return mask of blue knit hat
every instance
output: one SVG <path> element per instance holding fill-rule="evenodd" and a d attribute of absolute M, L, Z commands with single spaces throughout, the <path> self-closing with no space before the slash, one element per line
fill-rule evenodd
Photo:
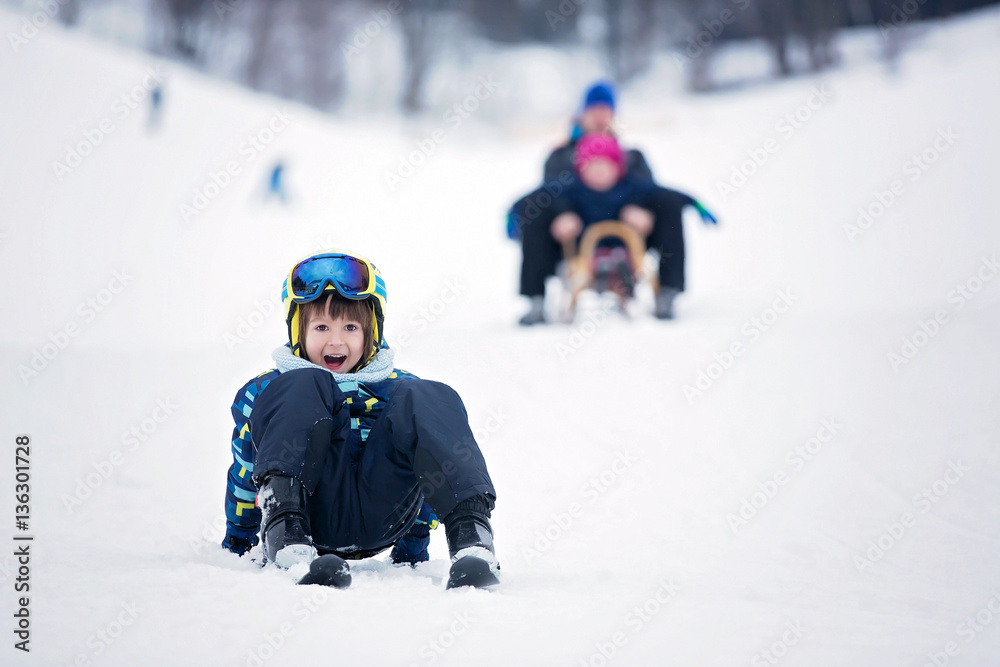
<path fill-rule="evenodd" d="M 606 81 L 599 81 L 591 86 L 586 92 L 582 108 L 586 109 L 591 106 L 598 104 L 604 104 L 608 106 L 613 110 L 615 109 L 615 92 L 613 83 Z"/>

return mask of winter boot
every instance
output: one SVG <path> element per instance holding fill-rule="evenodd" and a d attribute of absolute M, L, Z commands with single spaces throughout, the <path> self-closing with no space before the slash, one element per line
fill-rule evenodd
<path fill-rule="evenodd" d="M 500 568 L 494 553 L 493 538 L 489 516 L 494 503 L 492 497 L 485 495 L 477 495 L 458 504 L 455 508 L 444 520 L 446 537 L 452 562 L 447 585 L 448 589 L 466 586 L 482 588 L 498 584 L 499 580 L 496 574 Z"/>
<path fill-rule="evenodd" d="M 523 326 L 530 326 L 545 323 L 546 320 L 544 310 L 544 296 L 533 296 L 531 299 L 530 311 L 520 318 L 519 324 Z"/>
<path fill-rule="evenodd" d="M 663 320 L 669 320 L 675 317 L 673 304 L 676 297 L 679 293 L 679 290 L 669 287 L 662 287 L 657 293 L 654 313 L 656 318 Z"/>
<path fill-rule="evenodd" d="M 279 567 L 286 569 L 298 563 L 309 563 L 317 557 L 317 551 L 312 543 L 306 506 L 307 494 L 301 483 L 293 477 L 273 475 L 266 478 L 259 490 L 258 496 L 262 514 L 262 532 L 263 547 L 267 560 L 273 562 Z"/>
<path fill-rule="evenodd" d="M 350 586 L 352 580 L 348 564 L 344 559 L 334 554 L 326 554 L 313 559 L 309 566 L 309 570 L 297 583 L 301 585 L 308 585 L 312 584 L 328 586 L 336 588 L 345 588 Z"/>

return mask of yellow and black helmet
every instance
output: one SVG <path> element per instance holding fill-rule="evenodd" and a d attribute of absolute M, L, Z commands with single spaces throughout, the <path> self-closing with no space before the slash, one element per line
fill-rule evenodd
<path fill-rule="evenodd" d="M 330 292 L 335 292 L 345 298 L 353 300 L 367 300 L 373 311 L 373 347 L 360 363 L 359 368 L 369 362 L 384 345 L 383 329 L 386 297 L 386 288 L 382 275 L 374 265 L 366 259 L 355 254 L 332 249 L 302 259 L 291 268 L 283 284 L 282 295 L 291 350 L 295 356 L 302 357 L 301 343 L 298 339 L 300 304 L 311 302 Z"/>

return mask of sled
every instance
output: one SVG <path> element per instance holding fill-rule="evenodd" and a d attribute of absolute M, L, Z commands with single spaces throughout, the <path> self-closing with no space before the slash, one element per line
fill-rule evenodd
<path fill-rule="evenodd" d="M 634 298 L 636 286 L 645 280 L 649 282 L 655 295 L 658 285 L 657 273 L 644 269 L 646 249 L 644 241 L 636 231 L 619 221 L 607 220 L 587 226 L 577 245 L 573 240 L 563 244 L 563 250 L 565 262 L 563 280 L 569 300 L 564 312 L 564 319 L 572 322 L 580 295 L 589 289 L 601 294 L 609 292 L 616 295 L 618 310 L 627 315 L 627 304 Z"/>

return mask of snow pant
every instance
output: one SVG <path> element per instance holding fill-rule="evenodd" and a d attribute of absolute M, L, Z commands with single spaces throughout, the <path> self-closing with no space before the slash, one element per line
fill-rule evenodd
<path fill-rule="evenodd" d="M 545 291 L 545 280 L 555 274 L 557 265 L 563 257 L 562 247 L 552 238 L 550 228 L 553 220 L 561 213 L 571 210 L 564 200 L 555 199 L 543 188 L 539 188 L 516 202 L 511 209 L 520 228 L 522 245 L 522 260 L 520 280 L 520 294 L 524 296 L 543 296 Z"/>
<path fill-rule="evenodd" d="M 545 282 L 548 277 L 554 275 L 559 261 L 563 259 L 562 247 L 551 235 L 550 226 L 555 217 L 564 212 L 572 211 L 572 207 L 558 201 L 547 207 L 536 207 L 533 216 L 528 216 L 524 209 L 531 202 L 537 191 L 515 203 L 513 210 L 521 222 L 522 236 L 522 259 L 520 293 L 525 296 L 543 296 L 545 292 Z M 661 287 L 669 287 L 683 292 L 685 288 L 685 248 L 682 223 L 682 213 L 689 200 L 687 196 L 673 190 L 656 186 L 647 196 L 633 203 L 654 214 L 654 227 L 646 241 L 647 249 L 655 249 L 659 255 L 658 275 Z"/>
<path fill-rule="evenodd" d="M 345 397 L 330 373 L 320 368 L 291 370 L 276 377 L 258 397 L 250 418 L 250 429 L 256 449 L 253 478 L 258 487 L 272 474 L 299 478 L 308 494 L 307 509 L 313 541 L 319 551 L 349 557 L 371 556 L 394 543 L 409 531 L 425 499 L 442 521 L 461 502 L 480 494 L 496 497 L 484 460 L 470 428 L 464 405 L 456 392 L 445 384 L 412 378 L 384 384 L 392 390 L 387 403 L 369 433 L 357 461 L 351 457 L 351 420 Z"/>

